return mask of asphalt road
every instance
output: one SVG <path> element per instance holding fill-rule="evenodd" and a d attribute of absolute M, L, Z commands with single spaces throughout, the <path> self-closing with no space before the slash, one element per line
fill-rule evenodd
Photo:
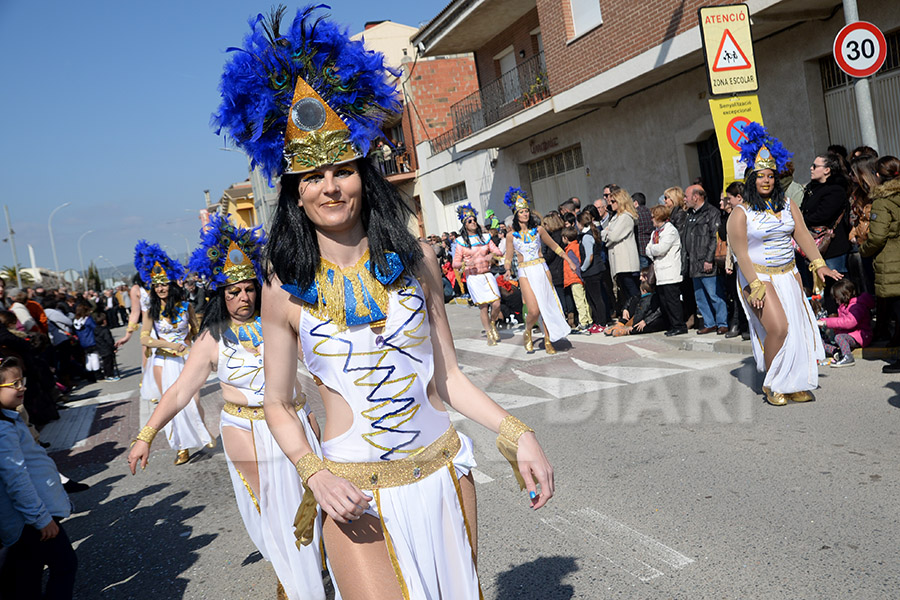
<path fill-rule="evenodd" d="M 475 309 L 450 305 L 449 313 L 463 370 L 510 411 L 535 428 L 556 472 L 557 495 L 546 508 L 534 512 L 495 447 L 493 434 L 470 422 L 456 421 L 457 428 L 475 440 L 477 460 L 479 568 L 485 599 L 654 598 L 896 598 L 898 588 L 897 454 L 900 380 L 880 373 L 881 362 L 861 361 L 851 369 L 822 368 L 816 403 L 766 406 L 759 392 L 760 380 L 748 355 L 685 351 L 660 335 L 612 339 L 601 336 L 577 336 L 555 356 L 523 353 L 520 332 L 504 332 L 501 346 L 486 347 Z M 148 469 L 132 478 L 126 464 L 127 446 L 149 411 L 137 398 L 137 340 L 119 354 L 126 377 L 119 383 L 99 384 L 75 392 L 76 404 L 41 435 L 53 443 L 60 470 L 93 486 L 73 497 L 78 511 L 64 523 L 80 557 L 77 598 L 274 598 L 275 574 L 252 546 L 238 514 L 221 447 L 196 453 L 187 465 L 173 467 L 174 452 L 157 442 Z M 210 430 L 218 430 L 219 385 L 209 382 L 202 398 Z"/>

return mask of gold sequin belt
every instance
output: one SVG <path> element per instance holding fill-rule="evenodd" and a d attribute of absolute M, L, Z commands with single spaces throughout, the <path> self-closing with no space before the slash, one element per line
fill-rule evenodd
<path fill-rule="evenodd" d="M 789 273 L 793 271 L 795 267 L 795 262 L 793 259 L 790 263 L 776 267 L 772 267 L 756 264 L 752 264 L 756 273 L 770 275 L 777 275 Z"/>
<path fill-rule="evenodd" d="M 326 468 L 333 474 L 346 479 L 361 489 L 368 490 L 395 487 L 411 484 L 428 476 L 451 464 L 461 447 L 460 438 L 451 424 L 448 430 L 432 443 L 416 453 L 403 459 L 387 461 L 351 463 L 336 462 L 325 460 Z"/>
<path fill-rule="evenodd" d="M 159 347 L 155 349 L 156 351 L 156 355 L 167 358 L 183 358 L 189 353 L 187 348 L 183 353 L 179 353 L 173 350 L 166 348 Z"/>
<path fill-rule="evenodd" d="M 226 402 L 223 407 L 223 412 L 235 417 L 251 420 L 263 420 L 265 417 L 264 408 L 260 406 L 244 406 L 229 402 Z M 294 406 L 298 412 L 306 405 L 306 398 L 301 394 L 294 399 Z"/>
<path fill-rule="evenodd" d="M 519 268 L 523 268 L 539 264 L 545 263 L 545 258 L 536 258 L 522 263 L 518 265 Z"/>

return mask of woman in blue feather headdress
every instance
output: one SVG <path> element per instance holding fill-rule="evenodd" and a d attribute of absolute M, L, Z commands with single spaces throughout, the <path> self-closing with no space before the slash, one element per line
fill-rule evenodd
<path fill-rule="evenodd" d="M 220 416 L 220 433 L 239 511 L 250 537 L 264 558 L 271 562 L 279 580 L 279 591 L 289 597 L 320 597 L 324 596 L 320 548 L 317 543 L 298 549 L 294 545 L 293 520 L 304 491 L 292 464 L 281 451 L 266 424 L 262 406 L 265 384 L 263 369 L 263 338 L 259 313 L 262 273 L 260 261 L 265 238 L 260 229 L 247 229 L 234 225 L 227 216 L 213 215 L 201 232 L 201 244 L 191 255 L 189 269 L 201 276 L 211 293 L 197 337 L 178 380 L 165 393 L 131 449 L 128 459 L 133 474 L 138 464 L 146 466 L 152 440 L 156 432 L 175 419 L 193 400 L 214 370 L 219 380 L 225 405 Z M 296 408 L 308 443 L 318 450 L 317 424 L 305 407 L 304 397 L 297 382 L 295 389 Z"/>
<path fill-rule="evenodd" d="M 142 308 L 141 344 L 151 352 L 144 371 L 141 387 L 141 399 L 156 403 L 175 382 L 181 373 L 192 342 L 196 335 L 198 324 L 192 306 L 184 298 L 184 293 L 179 283 L 185 276 L 184 268 L 178 261 L 171 258 L 157 245 L 141 240 L 135 248 L 135 266 L 145 287 L 149 289 L 147 306 Z M 175 465 L 185 464 L 189 458 L 189 449 L 214 445 L 214 440 L 204 425 L 202 409 L 197 398 L 192 400 L 165 427 L 166 438 L 172 448 L 177 451 Z"/>
<path fill-rule="evenodd" d="M 460 372 L 444 307 L 441 274 L 433 252 L 425 252 L 407 226 L 410 214 L 395 188 L 383 179 L 366 157 L 386 114 L 400 109 L 394 72 L 384 66 L 382 54 L 367 51 L 362 41 L 351 41 L 343 29 L 317 16 L 316 7 L 301 10 L 285 32 L 279 27 L 283 12 L 253 20 L 243 47 L 234 51 L 221 81 L 222 103 L 213 121 L 270 176 L 281 176 L 281 191 L 266 253 L 269 269 L 261 304 L 265 340 L 265 419 L 285 454 L 293 461 L 306 490 L 295 521 L 298 543 L 310 544 L 318 510 L 323 512 L 323 535 L 338 590 L 344 599 L 446 598 L 477 599 L 481 593 L 474 561 L 476 524 L 472 440 L 454 430 L 444 403 L 494 431 L 523 488 L 528 486 L 531 507 L 540 509 L 554 493 L 552 470 L 532 430 L 503 410 Z M 321 457 L 309 443 L 292 404 L 298 351 L 322 397 L 326 413 Z"/>
<path fill-rule="evenodd" d="M 817 293 L 821 293 L 824 277 L 840 279 L 841 275 L 827 267 L 805 224 L 799 207 L 784 195 L 777 174 L 784 170 L 791 154 L 758 123 L 749 123 L 743 130 L 747 140 L 741 145 L 741 157 L 746 166 L 744 203 L 733 210 L 727 224 L 728 240 L 739 265 L 738 280 L 739 296 L 751 327 L 753 350 L 758 370 L 766 373 L 763 388 L 767 401 L 776 406 L 813 400 L 812 390 L 816 390 L 818 378 L 817 361 L 825 358 L 821 337 L 815 325 L 816 319 L 803 290 L 795 261 L 795 244 L 810 260 L 810 269 L 815 275 Z"/>

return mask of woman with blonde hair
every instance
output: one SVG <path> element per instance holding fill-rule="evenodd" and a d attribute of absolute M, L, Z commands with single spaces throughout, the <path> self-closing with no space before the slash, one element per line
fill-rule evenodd
<path fill-rule="evenodd" d="M 611 274 L 618 288 L 616 306 L 620 310 L 630 298 L 640 295 L 639 284 L 639 275 L 640 265 L 634 230 L 638 215 L 630 195 L 626 190 L 619 188 L 612 193 L 609 199 L 610 210 L 614 212 L 608 225 L 601 233 L 601 237 L 608 247 Z"/>

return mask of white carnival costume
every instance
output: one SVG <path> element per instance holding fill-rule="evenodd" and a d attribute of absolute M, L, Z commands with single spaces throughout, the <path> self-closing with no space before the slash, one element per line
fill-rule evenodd
<path fill-rule="evenodd" d="M 158 401 L 170 386 L 174 384 L 184 367 L 187 351 L 180 355 L 166 348 L 153 348 L 142 377 L 140 396 L 143 401 Z M 179 451 L 210 445 L 213 441 L 200 415 L 196 400 L 192 399 L 164 428 L 165 437 L 172 448 Z M 178 261 L 173 261 L 157 244 L 149 244 L 142 239 L 135 248 L 135 265 L 145 286 L 176 281 L 184 277 L 184 269 Z M 185 301 L 173 308 L 174 321 L 162 316 L 152 323 L 151 338 L 189 346 L 191 330 L 189 303 Z M 155 375 L 155 367 L 161 367 L 161 380 L 158 386 Z M 148 293 L 146 306 L 148 312 L 150 302 Z M 145 305 L 143 294 L 141 301 L 143 311 Z"/>
<path fill-rule="evenodd" d="M 377 283 L 362 290 L 368 312 L 364 322 L 354 318 L 358 306 L 348 297 L 346 323 L 339 323 L 315 305 L 327 280 L 344 290 L 344 281 L 369 281 L 368 250 L 357 265 L 343 270 L 322 260 L 328 274 L 307 291 L 286 284 L 284 288 L 305 302 L 299 329 L 304 362 L 317 383 L 339 392 L 354 412 L 353 424 L 344 434 L 322 443 L 322 453 L 331 472 L 349 480 L 373 498 L 367 512 L 380 519 L 391 559 L 405 598 L 433 598 L 476 599 L 481 596 L 459 482 L 475 465 L 471 439 L 453 429 L 447 411 L 435 409 L 426 393 L 434 368 L 428 316 L 423 291 L 416 279 L 404 273 L 397 255 L 387 257 L 396 270 L 379 282 L 390 287 L 387 296 L 378 302 Z M 371 327 L 384 325 L 380 334 Z"/>
<path fill-rule="evenodd" d="M 764 389 L 771 404 L 784 404 L 783 397 L 802 402 L 813 398 L 806 393 L 818 387 L 818 361 L 825 357 L 823 344 L 812 309 L 802 287 L 795 261 L 795 250 L 792 241 L 795 227 L 790 198 L 785 197 L 780 208 L 767 198 L 767 210 L 755 210 L 743 205 L 738 206 L 746 215 L 748 254 L 757 280 L 748 281 L 747 274 L 739 269 L 737 275 L 738 295 L 750 325 L 754 357 L 760 372 L 765 372 Z M 749 123 L 744 128 L 745 140 L 741 145 L 741 157 L 745 164 L 750 165 L 747 174 L 768 169 L 775 174 L 783 172 L 791 154 L 758 123 Z M 787 323 L 787 332 L 783 345 L 772 359 L 767 373 L 765 367 L 764 346 L 766 331 L 742 290 L 749 285 L 751 298 L 764 298 L 766 293 L 765 281 L 770 282 L 784 311 Z M 824 285 L 817 269 L 826 264 L 819 258 L 811 262 L 817 294 Z"/>
<path fill-rule="evenodd" d="M 556 341 L 565 337 L 570 332 L 570 328 L 566 320 L 556 292 L 551 281 L 549 271 L 541 252 L 542 243 L 537 228 L 512 232 L 513 249 L 522 256 L 523 261 L 518 264 L 518 276 L 528 280 L 538 304 L 541 318 L 546 326 L 548 335 L 551 341 Z"/>

